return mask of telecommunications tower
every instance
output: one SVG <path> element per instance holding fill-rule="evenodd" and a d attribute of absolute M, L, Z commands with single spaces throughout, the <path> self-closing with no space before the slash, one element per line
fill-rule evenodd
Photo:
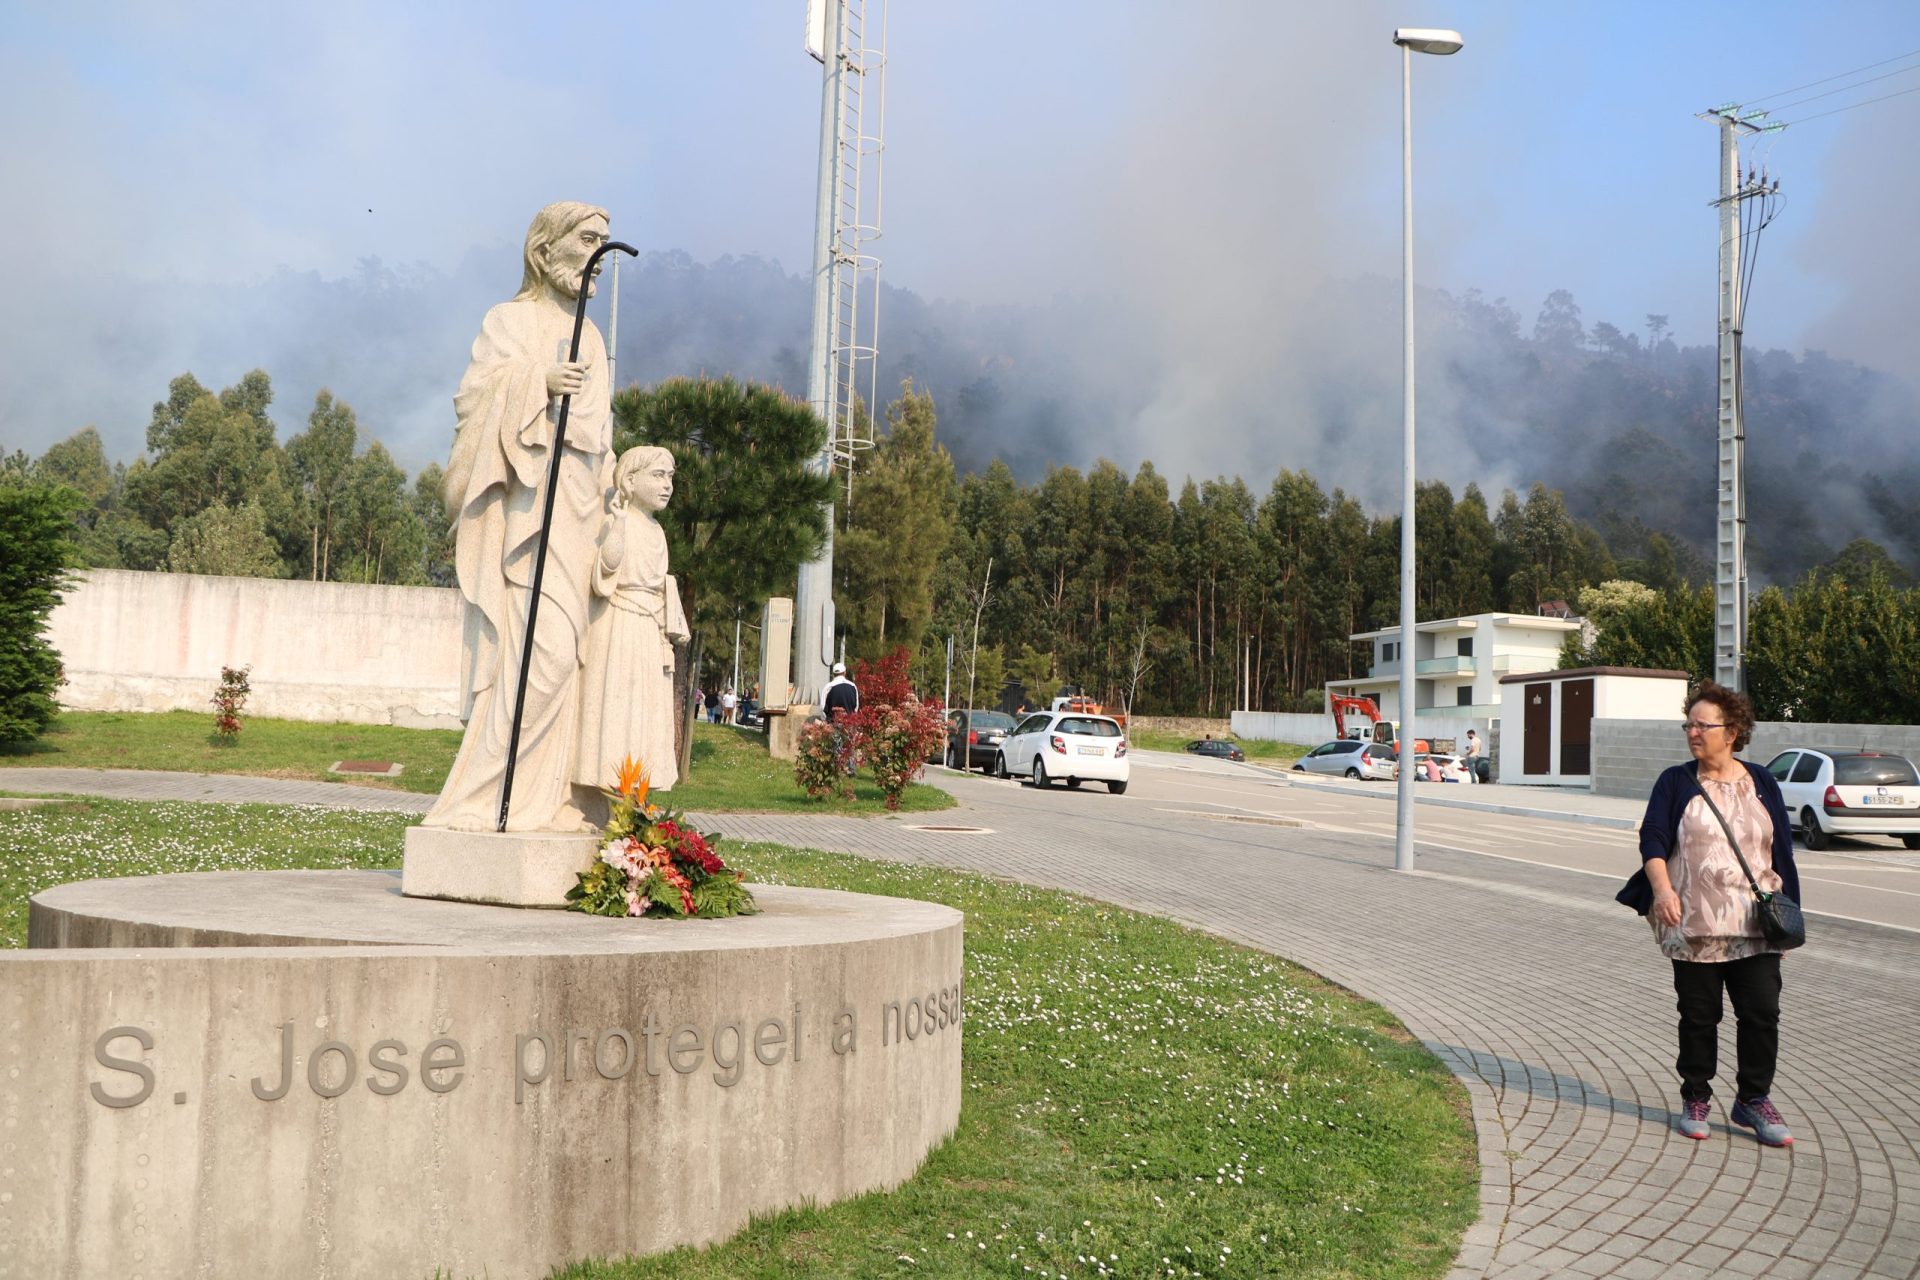
<path fill-rule="evenodd" d="M 835 476 L 842 467 L 850 490 L 854 459 L 874 443 L 858 416 L 876 405 L 879 260 L 870 249 L 881 233 L 886 0 L 808 0 L 806 50 L 824 65 L 813 285 L 813 317 L 808 399 L 828 427 L 826 442 L 814 465 L 818 472 Z M 832 595 L 832 520 L 828 511 L 828 539 L 818 557 L 800 567 L 795 602 L 792 704 L 817 705 L 834 653 L 835 617 Z"/>

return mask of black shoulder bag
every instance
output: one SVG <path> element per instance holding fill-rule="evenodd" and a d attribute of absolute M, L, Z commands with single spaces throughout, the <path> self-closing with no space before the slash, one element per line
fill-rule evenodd
<path fill-rule="evenodd" d="M 1782 951 L 1793 950 L 1806 942 L 1804 917 L 1800 906 L 1784 893 L 1768 893 L 1760 889 L 1729 824 L 1703 786 L 1701 793 L 1709 808 L 1721 825 L 1754 893 L 1761 932 L 1768 943 Z"/>

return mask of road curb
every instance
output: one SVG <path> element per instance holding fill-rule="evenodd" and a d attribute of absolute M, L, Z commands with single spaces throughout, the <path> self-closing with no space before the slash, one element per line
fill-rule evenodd
<path fill-rule="evenodd" d="M 1576 823 L 1622 830 L 1637 830 L 1640 824 L 1637 819 L 1478 801 L 1460 798 L 1421 795 L 1416 791 L 1416 804 L 1472 810 L 1515 816 Z M 1382 800 L 1396 800 L 1397 788 L 1384 791 L 1345 786 L 1335 783 L 1304 781 L 1290 775 L 1288 781 L 1291 786 L 1341 795 L 1355 795 Z"/>

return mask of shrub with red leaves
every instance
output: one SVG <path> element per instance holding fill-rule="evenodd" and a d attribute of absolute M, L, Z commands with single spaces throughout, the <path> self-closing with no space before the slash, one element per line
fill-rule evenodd
<path fill-rule="evenodd" d="M 942 704 L 937 699 L 921 702 L 914 696 L 908 676 L 911 654 L 901 645 L 876 663 L 857 662 L 855 682 L 861 693 L 860 710 L 842 720 L 852 755 L 869 769 L 888 809 L 897 811 L 906 785 L 923 770 L 925 759 L 943 744 L 947 733 Z"/>

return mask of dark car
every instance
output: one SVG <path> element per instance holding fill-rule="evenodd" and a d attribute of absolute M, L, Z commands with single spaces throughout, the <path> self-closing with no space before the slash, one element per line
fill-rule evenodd
<path fill-rule="evenodd" d="M 1241 749 L 1229 742 L 1210 738 L 1188 742 L 1183 749 L 1189 753 L 1234 761 L 1244 761 L 1245 755 Z"/>
<path fill-rule="evenodd" d="M 945 762 L 950 768 L 991 770 L 1003 741 L 1016 722 L 1013 716 L 994 710 L 956 710 L 947 713 L 948 733 Z"/>

